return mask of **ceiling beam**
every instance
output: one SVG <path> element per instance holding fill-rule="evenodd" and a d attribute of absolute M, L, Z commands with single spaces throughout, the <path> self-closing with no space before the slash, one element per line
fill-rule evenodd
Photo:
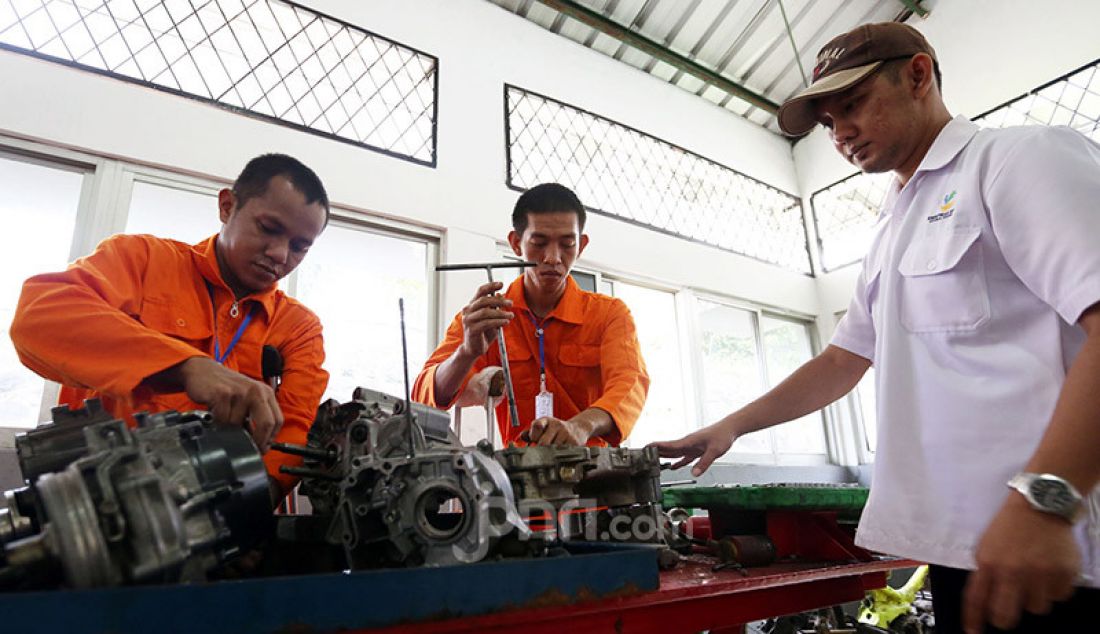
<path fill-rule="evenodd" d="M 650 39 L 572 0 L 538 0 L 539 2 L 604 34 L 626 44 L 670 65 L 679 70 L 772 114 L 778 112 L 778 105 L 765 97 L 694 61 L 678 54 Z"/>
<path fill-rule="evenodd" d="M 920 0 L 900 0 L 898 1 L 909 10 L 915 13 L 920 17 L 927 17 L 929 11 L 921 6 L 920 5 Z"/>

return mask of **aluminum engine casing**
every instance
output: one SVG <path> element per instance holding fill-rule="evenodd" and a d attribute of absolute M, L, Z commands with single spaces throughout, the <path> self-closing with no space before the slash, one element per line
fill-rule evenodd
<path fill-rule="evenodd" d="M 301 492 L 310 498 L 314 514 L 327 518 L 326 540 L 331 544 L 342 546 L 351 569 L 391 566 L 443 565 L 476 562 L 495 552 L 501 537 L 527 532 L 515 509 L 510 482 L 499 464 L 482 450 L 462 447 L 450 428 L 449 414 L 414 402 L 412 409 L 412 444 L 403 400 L 365 388 L 356 389 L 351 402 L 341 404 L 331 399 L 321 406 L 304 448 L 285 447 L 281 450 L 304 456 Z"/>
<path fill-rule="evenodd" d="M 661 509 L 660 466 L 657 448 L 632 449 L 619 447 L 555 447 L 531 446 L 507 448 L 496 452 L 495 457 L 507 473 L 516 496 L 517 507 L 522 517 L 543 519 L 544 537 L 572 541 L 578 540 L 664 543 L 667 521 Z"/>
<path fill-rule="evenodd" d="M 272 506 L 266 471 L 259 453 L 248 434 L 239 427 L 216 425 L 208 412 L 137 414 L 138 427 L 133 429 L 104 411 L 98 400 L 89 400 L 83 409 L 54 408 L 53 421 L 16 437 L 17 456 L 28 487 L 7 493 L 8 507 L 0 512 L 0 544 L 4 544 L 1 587 L 23 587 L 60 582 L 75 589 L 139 583 L 201 581 L 213 569 L 256 543 L 270 532 Z"/>

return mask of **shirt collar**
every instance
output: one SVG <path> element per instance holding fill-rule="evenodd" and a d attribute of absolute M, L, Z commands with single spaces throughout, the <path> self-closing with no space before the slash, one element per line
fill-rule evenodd
<path fill-rule="evenodd" d="M 914 176 L 921 171 L 930 171 L 942 168 L 957 156 L 981 128 L 963 115 L 957 115 L 947 123 L 937 136 L 933 143 L 918 167 Z"/>
<path fill-rule="evenodd" d="M 232 291 L 222 277 L 216 255 L 216 246 L 217 234 L 216 234 L 192 246 L 192 260 L 207 283 L 214 287 L 223 288 L 232 295 Z M 273 314 L 276 296 L 278 290 L 276 282 L 270 288 L 246 296 L 240 300 L 242 304 L 247 300 L 251 300 L 260 304 L 269 317 Z"/>
<path fill-rule="evenodd" d="M 911 184 L 920 172 L 932 171 L 942 168 L 955 158 L 968 144 L 981 128 L 963 115 L 956 115 L 944 127 L 937 136 L 909 181 Z M 880 209 L 879 217 L 890 213 L 903 188 L 896 177 L 893 177 L 887 189 L 887 195 Z"/>
<path fill-rule="evenodd" d="M 575 324 L 582 324 L 584 311 L 583 300 L 584 293 L 570 274 L 566 281 L 566 287 L 562 297 L 546 319 L 554 318 L 564 322 Z M 510 284 L 505 293 L 505 297 L 512 300 L 514 308 L 525 310 L 533 316 L 525 298 L 523 282 L 524 276 L 520 275 Z"/>

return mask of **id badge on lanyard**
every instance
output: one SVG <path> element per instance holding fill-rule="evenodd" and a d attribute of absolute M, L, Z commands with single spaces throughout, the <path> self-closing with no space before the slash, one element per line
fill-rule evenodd
<path fill-rule="evenodd" d="M 546 387 L 545 355 L 544 342 L 544 329 L 536 323 L 534 317 L 529 314 L 530 319 L 535 327 L 535 333 L 537 337 L 539 346 L 540 372 L 540 390 L 535 399 L 535 419 L 554 416 L 553 405 L 553 393 L 548 391 Z"/>
<path fill-rule="evenodd" d="M 540 391 L 536 397 L 535 402 L 535 418 L 553 417 L 553 393 L 546 390 L 545 375 L 544 371 L 540 373 Z"/>

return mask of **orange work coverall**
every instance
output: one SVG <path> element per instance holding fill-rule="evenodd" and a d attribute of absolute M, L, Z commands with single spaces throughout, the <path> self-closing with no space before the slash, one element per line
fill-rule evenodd
<path fill-rule="evenodd" d="M 256 380 L 262 380 L 262 346 L 275 345 L 284 359 L 284 371 L 277 399 L 285 421 L 275 441 L 304 444 L 329 376 L 321 367 L 324 355 L 321 323 L 310 310 L 275 287 L 239 299 L 236 317 L 231 315 L 234 295 L 222 278 L 215 254 L 215 235 L 195 245 L 143 235 L 115 235 L 102 242 L 93 253 L 72 263 L 64 272 L 36 275 L 25 282 L 10 334 L 21 361 L 39 375 L 62 384 L 59 401 L 77 409 L 86 398 L 100 397 L 107 411 L 134 426 L 133 412 L 205 409 L 184 393 L 156 394 L 141 382 L 156 373 L 197 355 L 213 357 L 215 335 L 211 293 L 217 316 L 217 337 L 224 352 L 248 312 L 256 307 L 251 321 L 223 365 Z M 288 491 L 298 479 L 278 472 L 280 465 L 301 465 L 301 459 L 272 451 L 263 456 L 268 472 Z"/>
<path fill-rule="evenodd" d="M 582 291 L 570 276 L 560 302 L 543 322 L 547 390 L 553 393 L 555 418 L 566 420 L 593 406 L 609 413 L 615 424 L 615 431 L 608 439 L 592 438 L 588 445 L 617 445 L 629 435 L 642 410 L 650 382 L 638 344 L 634 322 L 626 305 L 618 298 Z M 503 442 L 522 444 L 518 436 L 533 423 L 536 397 L 539 391 L 540 356 L 534 316 L 524 298 L 523 279 L 521 275 L 505 290 L 505 297 L 512 300 L 515 316 L 504 330 L 520 425 L 514 428 L 508 422 L 508 405 L 506 397 L 497 407 L 497 420 Z M 412 398 L 427 405 L 447 409 L 458 397 L 448 402 L 437 402 L 434 392 L 434 377 L 437 366 L 448 358 L 463 342 L 462 318 L 460 312 L 451 323 L 441 344 L 428 359 L 414 384 Z M 485 367 L 500 364 L 499 348 L 494 340 L 487 353 L 478 358 L 458 391 L 459 395 L 472 376 Z"/>

